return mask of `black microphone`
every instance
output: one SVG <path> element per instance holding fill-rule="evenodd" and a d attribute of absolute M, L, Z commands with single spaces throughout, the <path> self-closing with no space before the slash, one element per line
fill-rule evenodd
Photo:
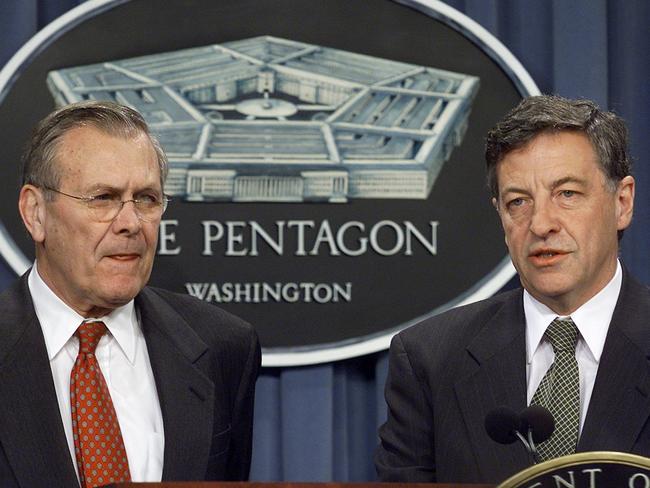
<path fill-rule="evenodd" d="M 521 427 L 521 431 L 527 432 L 528 442 L 531 448 L 531 453 L 534 458 L 536 463 L 540 461 L 540 457 L 536 445 L 545 441 L 551 437 L 555 427 L 554 419 L 549 410 L 542 406 L 538 405 L 531 405 L 525 409 L 520 413 Z"/>
<path fill-rule="evenodd" d="M 517 440 L 517 433 L 520 427 L 520 418 L 514 411 L 504 406 L 500 406 L 488 413 L 485 419 L 485 428 L 489 436 L 495 441 L 502 444 L 511 444 Z"/>
<path fill-rule="evenodd" d="M 540 457 L 535 443 L 542 443 L 550 437 L 554 429 L 554 421 L 552 416 L 546 408 L 535 405 L 525 409 L 519 414 L 505 406 L 501 406 L 489 412 L 485 419 L 485 427 L 488 434 L 494 441 L 503 444 L 510 444 L 519 440 L 532 458 L 534 463 L 540 462 Z M 527 434 L 526 438 L 523 433 Z"/>

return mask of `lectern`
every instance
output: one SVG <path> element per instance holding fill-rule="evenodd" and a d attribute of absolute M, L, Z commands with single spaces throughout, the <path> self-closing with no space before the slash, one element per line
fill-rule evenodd
<path fill-rule="evenodd" d="M 580 453 L 562 457 L 538 464 L 524 470 L 501 483 L 495 488 L 610 488 L 615 487 L 650 488 L 650 458 L 626 453 L 602 451 Z M 381 483 L 376 482 L 360 483 L 249 482 L 162 482 L 158 483 L 119 483 L 106 486 L 112 488 L 415 488 L 494 488 L 496 485 L 484 484 Z"/>
<path fill-rule="evenodd" d="M 162 482 L 160 483 L 121 483 L 109 485 L 106 487 L 115 488 L 415 488 L 493 488 L 495 485 L 485 484 L 440 484 L 420 483 L 416 484 L 410 483 L 380 483 L 376 482 L 360 483 L 316 483 L 294 482 L 194 482 Z"/>

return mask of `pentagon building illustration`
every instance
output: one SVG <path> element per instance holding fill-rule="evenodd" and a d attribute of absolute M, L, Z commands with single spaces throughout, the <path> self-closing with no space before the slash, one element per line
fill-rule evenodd
<path fill-rule="evenodd" d="M 141 112 L 169 156 L 170 170 L 165 189 L 168 194 L 187 201 L 282 202 L 320 201 L 341 202 L 356 198 L 395 199 L 426 199 L 442 167 L 465 134 L 472 102 L 480 85 L 477 77 L 268 36 L 247 39 L 128 59 L 50 71 L 47 82 L 58 106 L 87 99 L 113 100 L 130 106 Z"/>

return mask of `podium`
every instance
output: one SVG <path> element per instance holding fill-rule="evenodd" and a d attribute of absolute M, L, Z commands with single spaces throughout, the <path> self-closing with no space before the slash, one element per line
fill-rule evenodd
<path fill-rule="evenodd" d="M 497 488 L 554 488 L 559 487 L 582 488 L 609 488 L 618 487 L 641 488 L 650 487 L 650 458 L 627 453 L 606 451 L 594 451 L 569 455 L 550 460 L 530 467 L 518 473 L 501 483 Z"/>
<path fill-rule="evenodd" d="M 650 487 L 650 458 L 621 452 L 598 451 L 574 454 L 547 461 L 527 468 L 499 484 L 496 488 L 610 488 L 615 487 L 646 488 Z M 328 482 L 324 483 L 308 482 L 172 482 L 144 483 L 131 482 L 107 485 L 106 488 L 416 488 L 495 488 L 494 484 L 413 483 L 383 483 L 377 482 L 343 483 Z"/>
<path fill-rule="evenodd" d="M 108 485 L 106 488 L 221 488 L 415 488 L 494 488 L 495 485 L 487 484 L 477 484 L 411 483 L 386 483 L 374 482 L 342 483 L 328 482 L 324 483 L 310 482 L 171 482 L 149 483 L 140 483 L 131 482 Z"/>

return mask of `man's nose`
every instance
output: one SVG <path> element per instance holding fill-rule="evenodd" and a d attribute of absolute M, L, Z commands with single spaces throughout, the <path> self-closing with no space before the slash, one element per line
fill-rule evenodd
<path fill-rule="evenodd" d="M 536 200 L 533 207 L 530 224 L 530 229 L 532 233 L 540 237 L 544 237 L 553 232 L 557 232 L 559 229 L 559 222 L 557 212 L 552 202 L 547 200 Z"/>
<path fill-rule="evenodd" d="M 122 207 L 113 221 L 113 225 L 117 226 L 117 232 L 121 232 L 136 233 L 141 229 L 142 222 L 139 216 L 138 211 L 133 200 L 127 200 L 122 203 Z"/>

